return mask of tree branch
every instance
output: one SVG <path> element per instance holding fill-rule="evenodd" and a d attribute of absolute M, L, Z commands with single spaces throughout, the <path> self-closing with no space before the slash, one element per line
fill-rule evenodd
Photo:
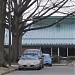
<path fill-rule="evenodd" d="M 41 19 L 39 15 L 39 18 L 35 21 L 34 21 L 26 26 L 25 26 L 19 30 L 23 31 L 26 27 L 30 26 L 35 23 L 48 17 L 56 12 L 62 7 L 63 7 L 63 5 L 69 0 L 66 0 L 57 10 L 46 16 L 43 16 Z"/>
<path fill-rule="evenodd" d="M 37 0 L 34 0 L 30 5 L 30 1 L 32 1 L 30 0 L 28 2 L 27 0 L 27 4 L 26 2 L 22 7 L 19 12 L 19 16 L 23 14 L 26 10 L 32 6 Z"/>
<path fill-rule="evenodd" d="M 66 16 L 65 16 L 56 22 L 55 22 L 50 25 L 48 25 L 40 27 L 28 29 L 23 30 L 23 32 L 27 32 L 28 31 L 41 29 L 47 28 L 52 26 L 58 23 L 66 18 L 74 13 L 75 13 L 75 12 L 73 12 L 69 14 Z"/>
<path fill-rule="evenodd" d="M 63 0 L 61 2 L 50 8 L 44 13 L 43 14 L 37 17 L 37 16 L 36 16 L 37 19 L 40 19 L 43 15 L 52 9 L 58 6 L 59 4 L 63 2 Z M 19 23 L 21 24 L 27 21 L 25 20 Z M 28 27 L 28 26 L 31 25 L 30 23 L 29 25 L 25 26 L 25 28 Z M 42 12 L 42 10 L 39 12 L 38 13 L 41 13 Z M 36 20 L 37 23 L 39 20 L 38 21 Z M 34 17 L 34 18 L 36 18 Z M 37 14 L 36 14 L 37 15 Z M 28 19 L 27 19 L 28 20 Z M 33 19 L 34 20 L 34 19 Z M 32 24 L 33 24 L 33 23 Z"/>

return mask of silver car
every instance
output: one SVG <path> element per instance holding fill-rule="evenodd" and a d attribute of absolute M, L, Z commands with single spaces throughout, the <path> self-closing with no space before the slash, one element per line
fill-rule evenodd
<path fill-rule="evenodd" d="M 19 70 L 20 69 L 26 68 L 24 69 L 28 68 L 31 69 L 29 68 L 34 69 L 39 69 L 39 70 L 44 67 L 42 55 L 41 56 L 39 50 L 27 50 L 29 51 L 25 51 L 18 62 L 19 66 Z"/>

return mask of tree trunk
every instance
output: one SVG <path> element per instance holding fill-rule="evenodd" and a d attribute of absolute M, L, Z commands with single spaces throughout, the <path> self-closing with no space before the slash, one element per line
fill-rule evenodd
<path fill-rule="evenodd" d="M 3 66 L 5 61 L 3 60 L 5 60 L 4 55 L 4 29 L 1 25 L 0 28 L 0 66 Z M 0 21 L 0 26 L 2 23 L 1 22 L 1 18 Z"/>
<path fill-rule="evenodd" d="M 5 16 L 5 11 L 6 7 L 5 3 L 6 5 L 5 0 L 0 0 L 0 66 L 4 66 L 5 64 L 5 60 L 4 56 L 5 58 L 4 53 L 4 26 Z"/>
<path fill-rule="evenodd" d="M 12 36 L 12 58 L 15 63 L 18 59 L 19 55 L 19 51 L 20 51 L 22 47 L 22 42 L 21 44 L 22 39 L 21 35 L 20 38 L 17 34 L 16 36 Z"/>
<path fill-rule="evenodd" d="M 22 46 L 22 42 L 21 44 L 22 40 L 22 37 L 19 33 L 19 24 L 18 24 L 21 19 L 21 17 L 16 15 L 16 13 L 14 13 L 15 17 L 14 15 L 14 20 L 13 27 L 15 28 L 12 28 L 12 53 L 13 61 L 16 62 L 19 56 L 19 50 L 21 50 Z"/>

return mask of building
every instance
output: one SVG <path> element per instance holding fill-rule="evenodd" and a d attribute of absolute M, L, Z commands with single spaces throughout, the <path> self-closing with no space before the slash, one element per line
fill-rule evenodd
<path fill-rule="evenodd" d="M 23 49 L 22 47 L 23 52 L 26 48 L 39 48 L 41 49 L 43 53 L 48 53 L 52 56 L 56 55 L 65 57 L 70 56 L 75 56 L 75 17 L 68 17 L 62 21 L 61 22 L 56 24 L 57 25 L 54 25 L 51 27 L 43 29 L 33 31 L 29 31 L 23 35 L 22 40 Z M 53 23 L 54 22 L 55 22 L 61 18 L 63 17 L 61 16 L 50 16 L 52 17 L 48 17 L 48 18 L 43 20 L 43 21 L 37 23 L 35 26 L 44 25 L 49 25 Z"/>

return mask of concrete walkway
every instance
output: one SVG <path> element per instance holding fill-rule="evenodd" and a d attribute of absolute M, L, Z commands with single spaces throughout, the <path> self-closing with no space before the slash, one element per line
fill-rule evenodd
<path fill-rule="evenodd" d="M 3 75 L 10 72 L 14 71 L 18 69 L 18 65 L 12 65 L 9 67 L 8 65 L 8 68 L 2 67 L 0 67 L 0 75 Z"/>

